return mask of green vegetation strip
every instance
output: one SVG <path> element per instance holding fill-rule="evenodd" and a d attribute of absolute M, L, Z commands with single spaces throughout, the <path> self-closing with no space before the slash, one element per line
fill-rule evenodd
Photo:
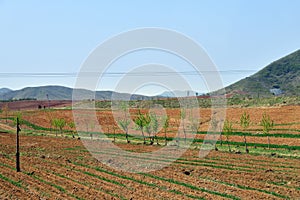
<path fill-rule="evenodd" d="M 268 181 L 266 182 L 269 184 L 270 184 L 283 187 L 291 189 L 292 188 L 293 188 L 300 191 L 300 187 L 295 187 L 287 186 L 287 181 L 276 182 Z"/>
<path fill-rule="evenodd" d="M 27 190 L 27 188 L 23 186 L 21 182 L 17 182 L 13 180 L 12 180 L 5 176 L 1 174 L 0 175 L 0 179 L 1 179 L 10 183 L 16 186 L 25 190 Z"/>
<path fill-rule="evenodd" d="M 282 133 L 278 133 L 260 134 L 245 132 L 233 132 L 229 135 L 236 136 L 240 136 L 257 137 L 268 137 L 266 136 L 272 137 L 289 138 L 300 138 L 300 134 L 296 134 Z M 203 134 L 201 135 L 209 134 L 208 132 L 202 131 L 201 132 L 197 132 L 197 134 Z M 273 129 L 271 130 L 275 130 L 288 131 L 292 129 Z M 292 130 L 295 131 L 300 131 L 298 130 Z M 222 134 L 223 136 L 223 133 Z"/>
<path fill-rule="evenodd" d="M 186 187 L 192 189 L 193 189 L 211 194 L 217 195 L 219 196 L 226 197 L 232 199 L 240 199 L 234 196 L 221 193 L 214 191 L 209 190 L 202 188 L 197 187 L 186 183 L 181 182 L 171 179 L 167 179 L 149 174 L 143 173 L 139 173 L 142 175 L 146 176 L 159 180 L 167 181 L 168 182 Z M 159 187 L 155 184 L 149 183 L 143 181 L 137 180 L 133 178 L 114 173 L 115 172 L 108 171 L 102 168 L 96 167 L 87 166 L 79 163 L 73 162 L 73 164 L 77 165 L 94 169 L 98 171 L 110 174 L 118 177 L 121 178 L 129 180 L 142 184 L 154 187 Z"/>
<path fill-rule="evenodd" d="M 126 187 L 128 188 L 127 186 L 117 181 L 106 178 L 92 173 L 85 171 L 77 169 L 72 168 L 68 166 L 62 165 L 64 164 L 59 164 L 60 166 L 65 167 L 71 170 L 76 171 L 95 178 L 103 181 L 117 185 L 122 187 Z M 81 166 L 87 168 L 93 169 L 84 165 Z M 48 163 L 56 164 L 58 163 L 49 162 Z"/>
<path fill-rule="evenodd" d="M 75 183 L 89 187 L 91 187 L 93 186 L 89 183 L 84 183 L 79 181 L 66 176 L 53 171 L 47 170 L 45 170 L 49 173 L 51 173 L 61 178 L 69 180 Z M 111 192 L 107 190 L 102 189 L 94 187 L 92 188 L 94 189 L 101 192 L 111 195 L 111 196 L 119 198 L 123 200 L 125 200 L 127 199 L 122 196 L 120 196 Z"/>
<path fill-rule="evenodd" d="M 224 169 L 231 170 L 236 170 L 248 172 L 253 172 L 256 170 L 261 170 L 263 171 L 269 169 L 267 168 L 260 168 L 256 167 L 255 170 L 250 170 L 253 169 L 253 165 L 249 166 L 236 166 L 232 164 L 228 164 L 222 163 L 220 166 L 220 163 L 216 162 L 209 162 L 202 160 L 194 160 L 196 159 L 190 160 L 182 158 L 178 158 L 180 159 L 177 159 L 176 164 L 182 164 L 196 166 L 204 166 L 208 167 Z M 101 152 L 94 151 L 90 151 L 93 153 L 100 154 L 106 153 L 104 154 L 115 155 L 121 156 L 120 155 L 112 151 L 106 150 L 102 150 Z M 139 157 L 127 155 L 123 155 L 124 157 L 137 158 L 146 160 L 150 160 L 149 159 L 148 157 L 138 156 Z M 289 168 L 293 169 L 298 167 L 289 166 L 285 166 L 275 165 L 271 167 L 284 168 Z M 164 159 L 160 159 L 156 158 L 158 159 L 153 159 L 151 160 L 156 160 L 162 162 L 169 162 L 173 160 Z M 209 159 L 212 160 L 223 162 L 227 162 L 229 161 L 225 161 L 211 158 Z M 266 166 L 270 166 L 271 165 L 258 164 L 264 167 Z M 87 150 L 80 150 L 83 152 L 90 152 Z M 253 164 L 248 162 L 244 164 L 251 164 Z M 201 163 L 203 164 L 198 164 Z"/>
<path fill-rule="evenodd" d="M 79 200 L 84 200 L 72 194 L 66 192 L 66 190 L 62 187 L 53 183 L 46 181 L 39 177 L 35 175 L 30 175 L 30 173 L 28 172 L 23 171 L 23 173 L 30 176 L 39 181 L 57 189 L 61 192 L 66 193 L 70 196 Z M 26 190 L 29 190 L 26 187 L 22 186 L 23 185 L 19 182 L 18 182 L 11 180 L 4 176 L 0 174 L 0 178 L 13 184 L 14 185 L 15 185 Z M 0 166 L 3 166 L 13 170 L 15 170 L 15 168 L 9 165 L 2 163 L 0 163 Z"/>
<path fill-rule="evenodd" d="M 150 174 L 143 173 L 139 173 L 139 174 L 150 177 L 155 179 L 172 183 L 178 185 L 183 186 L 189 188 L 193 190 L 195 190 L 211 194 L 223 197 L 236 200 L 237 200 L 241 199 L 237 197 L 236 196 L 223 193 L 206 189 L 191 185 L 187 183 L 182 182 L 172 179 L 161 177 Z"/>
<path fill-rule="evenodd" d="M 79 200 L 85 200 L 82 198 L 78 197 L 75 195 L 67 192 L 66 189 L 65 189 L 62 187 L 53 183 L 46 181 L 39 177 L 35 175 L 32 175 L 30 176 L 37 180 L 41 182 L 57 189 L 61 192 L 67 194 L 67 195 Z"/>
<path fill-rule="evenodd" d="M 81 163 L 73 162 L 71 162 L 75 165 L 87 168 L 93 169 L 100 172 L 106 173 L 113 176 L 123 179 L 131 181 L 144 185 L 152 187 L 161 189 L 165 191 L 168 191 L 173 193 L 182 195 L 195 199 L 203 199 L 205 198 L 186 194 L 185 194 L 177 190 L 168 190 L 164 187 L 161 187 L 155 184 L 146 182 L 144 181 L 135 179 L 131 177 L 118 174 L 111 171 L 109 171 L 99 167 L 94 167 L 85 165 Z"/>
<path fill-rule="evenodd" d="M 269 191 L 257 188 L 254 188 L 247 186 L 236 184 L 234 184 L 222 181 L 212 179 L 205 177 L 206 178 L 202 177 L 198 177 L 204 180 L 207 180 L 217 183 L 229 186 L 234 187 L 241 189 L 248 190 L 257 191 L 271 195 L 285 199 L 291 199 L 287 196 L 285 196 L 272 191 Z"/>
<path fill-rule="evenodd" d="M 127 180 L 128 180 L 139 183 L 139 184 L 146 185 L 151 187 L 155 187 L 164 190 L 166 190 L 166 188 L 160 187 L 154 184 L 148 183 L 143 181 L 137 180 L 133 178 L 121 175 L 105 170 L 101 168 L 93 168 L 80 163 L 73 163 L 74 165 L 81 166 L 86 168 L 95 169 L 97 171 L 103 172 L 110 175 Z M 204 200 L 205 198 L 200 197 L 191 195 L 185 194 L 179 191 L 175 190 L 169 190 L 169 192 L 176 194 L 182 195 L 194 199 Z M 72 170 L 75 170 L 79 172 L 85 172 L 80 170 L 72 168 L 71 167 L 60 164 L 59 164 L 60 166 L 68 168 Z M 54 163 L 52 164 L 56 164 L 58 163 Z M 128 189 L 128 185 L 126 188 Z"/>
<path fill-rule="evenodd" d="M 220 169 L 232 170 L 235 171 L 237 170 L 247 172 L 254 172 L 254 170 L 249 170 L 253 168 L 252 166 L 239 166 L 237 167 L 232 164 L 220 164 L 215 162 L 211 162 L 207 163 L 207 161 L 201 160 L 196 160 L 190 161 L 186 159 L 180 158 L 175 163 L 175 164 L 179 164 L 195 166 L 202 166 Z M 103 149 L 101 152 L 97 151 L 80 150 L 83 152 L 88 152 L 98 154 L 102 154 L 115 155 L 130 158 L 136 158 L 144 160 L 149 160 L 149 157 L 141 156 L 133 156 L 125 154 L 124 155 L 120 155 L 120 154 L 113 151 Z M 151 161 L 167 162 L 172 162 L 175 160 L 161 159 L 157 158 L 153 159 L 152 157 Z M 266 170 L 262 168 L 256 168 L 256 170 L 258 169 L 262 170 Z"/>
<path fill-rule="evenodd" d="M 275 144 L 270 144 L 270 148 L 275 148 L 293 150 L 300 150 L 300 145 L 298 146 L 281 145 Z M 268 148 L 268 144 L 260 143 L 247 143 L 247 146 L 259 147 Z M 119 138 L 125 138 L 125 134 L 116 134 L 106 133 L 104 134 L 110 138 L 113 138 L 114 136 L 118 139 Z M 187 138 L 187 141 L 193 141 L 193 143 L 203 143 L 204 140 L 203 139 L 193 139 Z M 229 141 L 229 144 L 232 145 L 244 146 L 245 145 L 244 142 L 239 142 Z M 157 137 L 160 141 L 164 141 L 166 139 L 163 137 Z M 169 141 L 171 141 L 175 138 L 172 138 L 168 137 L 167 140 Z M 215 142 L 215 140 L 205 140 L 207 142 Z M 184 141 L 186 139 L 182 138 L 179 138 L 180 141 Z M 221 142 L 222 141 L 217 141 L 216 144 L 220 144 Z M 296 135 L 300 138 L 300 135 L 297 134 L 294 134 Z M 129 139 L 131 138 L 135 138 L 132 136 L 130 136 Z M 266 136 L 266 135 L 261 134 L 261 135 Z M 223 143 L 225 144 L 224 140 Z M 208 133 L 206 132 L 205 132 L 206 134 Z M 291 134 L 291 135 L 295 135 L 293 134 Z M 226 143 L 227 145 L 227 142 Z"/>

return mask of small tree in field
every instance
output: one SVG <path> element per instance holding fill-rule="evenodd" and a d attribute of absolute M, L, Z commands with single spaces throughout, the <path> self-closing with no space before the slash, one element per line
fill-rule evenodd
<path fill-rule="evenodd" d="M 247 147 L 247 143 L 246 139 L 245 130 L 249 127 L 250 123 L 250 115 L 245 112 L 244 112 L 241 117 L 240 120 L 240 124 L 243 129 L 244 135 L 243 133 L 244 138 L 245 148 L 246 153 L 249 153 L 249 151 Z"/>
<path fill-rule="evenodd" d="M 190 120 L 190 128 L 193 134 L 197 134 L 199 126 L 199 122 L 198 119 L 194 118 L 191 117 Z"/>
<path fill-rule="evenodd" d="M 165 145 L 167 145 L 167 130 L 169 126 L 169 116 L 165 116 L 163 119 L 163 126 L 165 137 Z"/>
<path fill-rule="evenodd" d="M 185 140 L 185 144 L 186 142 L 186 136 L 185 125 L 186 113 L 186 109 L 182 109 L 180 113 L 181 118 L 182 122 L 183 129 Z"/>
<path fill-rule="evenodd" d="M 125 133 L 127 143 L 130 143 L 130 141 L 128 137 L 128 128 L 130 124 L 131 120 L 127 118 L 128 107 L 129 107 L 127 103 L 123 101 L 121 101 L 118 106 L 119 106 L 119 108 L 123 113 L 123 114 L 122 118 L 118 120 L 118 124 Z M 115 138 L 114 139 L 115 141 Z"/>
<path fill-rule="evenodd" d="M 52 110 L 53 112 L 53 110 L 49 108 L 45 110 L 45 112 L 49 121 L 50 127 L 50 133 L 52 133 L 52 127 L 54 126 L 53 117 Z"/>
<path fill-rule="evenodd" d="M 149 141 L 150 139 L 150 144 L 152 144 L 151 132 L 152 134 L 150 122 L 151 122 L 150 116 L 147 112 L 144 116 L 143 114 L 144 126 L 144 132 L 148 133 Z"/>
<path fill-rule="evenodd" d="M 57 135 L 58 123 L 58 119 L 56 118 L 55 118 L 51 120 L 51 125 L 56 128 L 55 134 L 57 138 Z"/>
<path fill-rule="evenodd" d="M 232 133 L 233 131 L 232 122 L 231 122 L 227 120 L 224 122 L 224 124 L 223 131 L 226 137 L 227 145 L 228 143 L 229 152 L 231 152 L 231 150 L 229 142 L 229 137 Z"/>
<path fill-rule="evenodd" d="M 121 130 L 124 130 L 126 135 L 126 139 L 127 143 L 131 143 L 130 142 L 128 138 L 128 127 L 130 123 L 130 119 L 122 119 L 118 120 L 118 122 L 119 126 L 123 129 Z M 115 141 L 115 138 L 114 139 Z"/>
<path fill-rule="evenodd" d="M 90 127 L 91 131 L 90 133 L 91 140 L 93 139 L 93 133 L 95 128 L 95 123 L 91 121 L 90 123 L 87 124 L 87 127 Z M 88 129 L 88 128 L 87 128 Z"/>
<path fill-rule="evenodd" d="M 263 133 L 267 135 L 268 141 L 268 149 L 270 149 L 270 144 L 269 133 L 272 128 L 273 128 L 274 124 L 273 120 L 270 119 L 270 116 L 265 113 L 264 113 L 262 117 L 261 124 L 262 127 L 263 125 Z"/>
<path fill-rule="evenodd" d="M 157 117 L 155 113 L 150 113 L 149 115 L 147 114 L 145 118 L 146 120 L 145 130 L 148 132 L 151 142 L 151 146 L 154 142 L 154 137 L 156 140 L 157 144 L 159 144 L 158 139 L 156 135 L 156 134 L 158 130 L 159 125 Z"/>
<path fill-rule="evenodd" d="M 53 120 L 53 125 L 60 130 L 61 135 L 63 135 L 63 129 L 66 125 L 66 123 L 64 119 L 62 118 L 56 118 L 54 119 Z M 57 136 L 57 131 L 56 133 L 56 138 Z"/>
<path fill-rule="evenodd" d="M 115 142 L 116 138 L 116 126 L 114 125 L 112 125 L 113 133 L 113 142 Z"/>
<path fill-rule="evenodd" d="M 212 128 L 215 132 L 215 133 L 219 133 L 220 135 L 220 146 L 222 146 L 223 142 L 222 133 L 223 132 L 218 129 L 218 125 L 219 123 L 217 119 L 213 117 L 211 120 L 211 124 Z M 217 145 L 216 147 L 215 145 L 215 150 L 218 151 Z"/>
<path fill-rule="evenodd" d="M 13 124 L 16 125 L 17 125 L 17 120 L 19 120 L 19 125 L 22 125 L 23 123 L 22 113 L 20 112 L 16 112 L 15 116 L 13 120 Z"/>
<path fill-rule="evenodd" d="M 142 143 L 146 144 L 146 142 L 144 134 L 144 129 L 147 124 L 147 120 L 144 115 L 140 112 L 140 109 L 138 115 L 136 119 L 134 119 L 135 125 L 136 123 L 136 128 L 141 131 L 143 138 L 144 142 Z"/>
<path fill-rule="evenodd" d="M 75 124 L 72 120 L 72 122 L 68 123 L 69 128 L 71 129 L 72 137 L 73 138 L 75 138 L 74 134 L 74 130 L 73 129 L 75 128 Z"/>
<path fill-rule="evenodd" d="M 61 118 L 61 119 L 58 120 L 59 124 L 58 122 L 58 125 L 61 135 L 63 135 L 63 129 L 66 125 L 66 121 L 65 120 Z"/>

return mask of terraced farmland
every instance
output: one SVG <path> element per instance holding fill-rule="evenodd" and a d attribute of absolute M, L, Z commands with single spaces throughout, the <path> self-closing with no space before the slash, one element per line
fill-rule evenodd
<path fill-rule="evenodd" d="M 212 152 L 204 159 L 197 158 L 198 150 L 190 150 L 182 157 L 174 163 L 162 170 L 151 173 L 133 174 L 114 170 L 102 164 L 91 156 L 87 150 L 82 146 L 81 141 L 68 138 L 57 138 L 41 136 L 21 136 L 22 145 L 21 154 L 22 173 L 16 173 L 14 167 L 14 135 L 2 133 L 0 143 L 1 160 L 0 177 L 0 196 L 15 199 L 37 199 L 41 197 L 47 199 L 57 198 L 62 199 L 68 198 L 73 199 L 92 199 L 96 197 L 100 199 L 246 199 L 250 198 L 255 199 L 296 199 L 300 197 L 299 179 L 300 167 L 299 159 L 278 158 L 261 156 L 241 155 L 223 152 Z M 125 144 L 119 144 L 121 148 L 137 152 L 141 145 Z M 158 146 L 143 146 L 150 151 L 154 150 Z M 104 152 L 113 156 L 114 150 Z"/>
<path fill-rule="evenodd" d="M 88 132 L 86 138 L 72 138 L 71 128 L 66 127 L 62 136 L 55 137 L 55 129 L 49 125 L 49 113 L 45 111 L 23 111 L 23 121 L 21 139 L 21 173 L 17 173 L 15 169 L 15 135 L 13 130 L 12 119 L 13 115 L 9 116 L 7 125 L 4 115 L 0 121 L 0 163 L 0 199 L 300 199 L 300 167 L 299 152 L 300 148 L 299 135 L 300 126 L 299 111 L 299 106 L 291 106 L 289 107 L 265 108 L 251 108 L 245 110 L 252 116 L 252 123 L 245 133 L 241 131 L 238 124 L 239 116 L 245 109 L 237 108 L 229 108 L 227 116 L 233 123 L 235 129 L 228 142 L 232 147 L 232 152 L 228 152 L 226 141 L 221 145 L 219 140 L 217 144 L 218 151 L 213 150 L 204 158 L 199 158 L 199 149 L 202 143 L 211 113 L 209 109 L 201 109 L 201 123 L 195 139 L 189 150 L 175 162 L 160 170 L 147 173 L 129 173 L 125 171 L 118 171 L 96 160 L 82 144 L 82 140 L 92 143 L 98 141 L 94 138 L 90 140 Z M 152 152 L 163 147 L 164 141 L 163 132 L 158 134 L 160 145 L 143 144 L 141 139 L 130 136 L 131 144 L 126 144 L 125 135 L 120 129 L 112 130 L 113 121 L 107 109 L 97 113 L 99 121 L 104 127 L 105 133 L 112 141 L 114 137 L 118 147 L 127 151 L 141 153 L 134 156 L 121 154 L 112 148 L 95 148 L 92 153 L 105 155 L 113 158 L 117 156 L 122 157 L 125 162 L 132 162 L 136 159 L 152 162 L 168 163 L 172 159 L 172 155 L 166 155 L 154 158 L 145 156 L 142 152 Z M 256 133 L 262 131 L 258 123 L 262 112 L 268 112 L 275 121 L 275 126 L 270 135 L 271 144 L 268 150 L 266 135 Z M 168 130 L 166 139 L 171 140 L 178 128 L 179 110 L 175 109 L 167 110 L 173 124 Z M 52 115 L 62 117 L 68 122 L 72 121 L 72 111 L 59 109 L 50 111 Z M 250 152 L 249 154 L 244 153 L 243 137 L 246 133 Z M 174 152 L 179 147 L 174 146 Z M 110 159 L 112 165 L 115 159 Z"/>

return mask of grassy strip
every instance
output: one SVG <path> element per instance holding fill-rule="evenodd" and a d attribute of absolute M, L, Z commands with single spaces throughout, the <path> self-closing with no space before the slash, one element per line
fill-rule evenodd
<path fill-rule="evenodd" d="M 57 189 L 61 192 L 67 194 L 67 195 L 79 200 L 85 200 L 81 198 L 76 196 L 76 195 L 69 193 L 62 187 L 53 183 L 46 181 L 39 177 L 35 175 L 32 175 L 30 176 L 37 180 L 41 182 Z"/>
<path fill-rule="evenodd" d="M 183 195 L 194 199 L 203 199 L 205 198 L 186 194 L 185 194 L 177 190 L 167 190 L 167 188 L 158 186 L 156 184 L 150 183 L 140 180 L 135 179 L 131 177 L 126 176 L 115 173 L 111 171 L 108 171 L 102 168 L 98 167 L 93 167 L 82 164 L 83 163 L 71 162 L 75 165 L 88 168 L 93 169 L 100 172 L 109 174 L 110 175 L 127 180 L 131 181 L 144 185 L 152 187 L 161 189 L 172 193 L 177 194 Z"/>
<path fill-rule="evenodd" d="M 50 131 L 55 129 L 46 128 L 41 126 L 39 126 L 34 124 L 26 120 L 22 119 L 22 123 L 25 125 L 34 129 L 37 130 Z M 13 120 L 15 119 L 13 117 L 9 117 L 6 119 Z"/>
<path fill-rule="evenodd" d="M 253 172 L 253 170 L 245 170 L 242 168 L 251 169 L 254 167 L 250 166 L 243 166 L 232 168 L 228 168 L 228 166 L 230 167 L 234 167 L 234 165 L 232 164 L 223 164 L 223 167 L 222 164 L 219 168 L 223 168 L 231 170 L 236 170 L 236 169 L 249 172 Z M 199 160 L 190 160 L 182 158 L 178 158 L 176 162 L 180 164 L 192 165 L 196 165 L 196 164 L 192 162 L 200 163 L 204 163 L 207 161 Z M 300 168 L 293 166 L 292 166 L 272 165 L 272 167 L 282 168 L 287 169 L 300 169 Z M 220 163 L 214 162 L 210 162 L 207 164 L 201 166 L 206 166 L 218 168 L 217 164 L 218 165 Z M 79 147 L 74 147 L 76 148 L 68 148 L 65 150 L 79 150 L 85 152 L 89 152 L 89 151 L 83 148 Z M 163 158 L 168 158 L 166 159 L 153 159 L 155 160 L 169 162 L 168 157 L 160 157 Z M 114 155 L 117 155 L 113 152 L 115 151 L 105 150 L 106 154 L 108 152 Z M 263 167 L 267 166 L 270 167 L 270 164 L 258 164 Z M 210 158 L 207 159 L 211 160 L 216 160 L 218 161 L 222 159 L 218 157 L 218 159 Z M 146 157 L 148 158 L 145 157 L 139 156 L 139 158 L 147 160 L 150 158 Z M 255 168 L 257 171 L 257 169 L 261 170 L 265 170 L 268 168 Z M 130 157 L 134 158 L 136 157 L 125 155 L 123 156 Z M 247 162 L 244 164 L 252 164 L 254 163 Z M 255 160 L 255 162 L 260 161 L 262 160 Z M 101 153 L 99 152 L 92 152 L 95 153 Z M 233 159 L 236 160 L 240 160 L 238 159 Z M 216 165 L 211 165 L 211 164 L 215 164 Z M 178 162 L 178 160 L 180 161 L 182 162 Z M 100 152 L 103 153 L 103 152 L 104 151 Z M 200 166 L 202 165 L 197 165 Z"/>
<path fill-rule="evenodd" d="M 232 164 L 226 164 L 222 163 L 222 164 L 215 162 L 211 162 L 207 163 L 206 161 L 200 160 L 189 160 L 182 158 L 178 158 L 180 159 L 177 159 L 176 163 L 181 164 L 191 165 L 196 166 L 205 166 L 215 168 L 225 169 L 232 170 L 236 170 L 248 172 L 254 172 L 253 168 L 253 166 L 236 166 Z M 81 150 L 83 152 L 91 152 L 96 154 L 100 154 L 104 153 L 114 155 L 116 155 L 121 156 L 118 154 L 114 153 L 114 151 L 106 150 L 104 150 L 100 152 L 95 151 Z M 137 158 L 146 160 L 150 160 L 148 159 L 150 158 L 141 156 L 137 157 L 128 155 L 123 155 L 126 157 L 133 158 Z M 289 166 L 285 166 L 275 165 L 272 167 L 283 168 L 287 169 L 285 168 L 297 169 L 297 167 Z M 154 160 L 166 162 L 170 162 L 171 160 L 166 159 L 162 159 L 156 158 L 158 159 L 151 159 Z M 266 170 L 269 168 L 255 168 L 255 170 Z M 270 165 L 259 164 L 262 166 L 268 166 Z M 244 163 L 247 164 L 253 164 L 251 163 Z M 199 163 L 204 163 L 202 164 L 197 164 Z M 218 160 L 216 159 L 215 159 L 213 160 Z"/>
<path fill-rule="evenodd" d="M 46 181 L 35 175 L 30 175 L 31 174 L 27 172 L 23 172 L 24 174 L 29 175 L 32 177 L 37 180 L 41 182 L 51 186 L 55 188 L 64 193 L 66 193 L 66 190 L 60 186 L 57 185 L 53 183 Z M 14 170 L 15 168 L 9 165 L 7 165 L 3 163 L 1 163 L 1 166 L 8 167 L 6 168 L 12 169 Z M 10 183 L 15 183 L 19 184 L 16 186 L 24 188 L 26 190 L 28 189 L 24 187 L 19 183 L 12 180 L 11 180 L 12 182 Z M 68 195 L 73 197 L 79 200 L 81 200 L 81 199 L 72 194 L 68 194 Z M 0 173 L 0 179 L 2 175 Z M 11 181 L 7 180 L 5 180 L 9 182 Z"/>
<path fill-rule="evenodd" d="M 212 179 L 205 177 L 207 178 L 199 177 L 204 180 L 208 180 L 213 182 L 225 185 L 238 188 L 241 189 L 248 190 L 257 191 L 271 195 L 285 199 L 291 199 L 287 196 L 285 196 L 272 191 L 269 191 L 257 188 L 254 188 L 247 186 L 236 184 L 234 184 L 222 181 Z"/>
<path fill-rule="evenodd" d="M 89 187 L 91 187 L 91 184 L 87 183 L 84 183 L 74 179 L 72 179 L 64 175 L 54 172 L 55 171 L 46 170 L 46 171 L 55 175 L 61 178 L 69 180 L 78 184 L 83 185 Z M 111 195 L 111 196 L 119 198 L 123 200 L 125 200 L 127 199 L 122 196 L 120 196 L 111 192 L 110 191 L 97 188 L 94 188 L 95 190 Z"/>
<path fill-rule="evenodd" d="M 295 189 L 300 191 L 300 187 L 293 187 L 285 185 L 288 183 L 286 181 L 282 182 L 277 182 L 267 181 L 268 184 L 270 184 L 278 186 L 287 188 L 291 189 Z"/>
<path fill-rule="evenodd" d="M 92 177 L 94 177 L 101 180 L 111 183 L 112 183 L 116 185 L 123 186 L 121 187 L 125 187 L 127 186 L 119 182 L 105 178 L 94 174 L 89 172 L 83 171 L 81 171 L 82 173 L 88 175 Z"/>
<path fill-rule="evenodd" d="M 281 133 L 269 133 L 268 135 L 264 134 L 260 134 L 245 132 L 233 132 L 229 135 L 235 136 L 239 136 L 256 137 L 267 137 L 267 136 L 271 137 L 288 138 L 300 138 L 300 135 L 298 134 Z M 198 134 L 203 134 L 201 135 L 209 134 L 211 134 L 210 133 L 203 131 L 199 132 L 196 133 Z M 283 129 L 271 129 L 274 130 L 287 131 L 289 130 Z M 299 130 L 295 130 L 293 131 L 298 131 L 300 132 Z M 223 132 L 222 134 L 224 134 Z"/>
<path fill-rule="evenodd" d="M 1 179 L 10 183 L 16 186 L 25 190 L 27 190 L 27 188 L 23 186 L 21 182 L 17 182 L 13 180 L 12 180 L 5 176 L 1 174 L 0 175 L 0 179 Z"/>
<path fill-rule="evenodd" d="M 191 161 L 184 159 L 180 159 L 180 158 L 174 163 L 179 164 L 181 164 L 195 166 L 201 166 L 210 167 L 218 169 L 234 170 L 233 171 L 237 170 L 247 172 L 254 172 L 254 170 L 247 170 L 253 168 L 250 166 L 245 166 L 235 167 L 231 164 L 217 165 L 215 165 L 219 163 L 214 162 L 208 163 L 204 162 L 206 161 L 196 160 Z M 81 150 L 84 152 L 89 152 L 97 154 L 103 154 L 103 153 L 111 155 L 115 155 L 120 156 L 120 154 L 117 154 L 111 151 L 100 151 L 102 152 L 95 151 Z M 128 158 L 136 158 L 144 160 L 149 160 L 149 158 L 147 157 L 139 156 L 139 157 L 127 155 L 121 155 Z M 152 161 L 169 162 L 173 162 L 173 160 L 162 159 L 158 159 L 152 159 Z M 257 168 L 255 169 L 259 169 L 261 168 Z M 203 164 L 198 164 L 201 163 Z M 263 170 L 265 170 L 264 168 Z M 179 160 L 181 161 L 178 161 Z"/>
<path fill-rule="evenodd" d="M 46 181 L 39 177 L 35 175 L 32 175 L 30 176 L 37 180 L 43 183 L 51 186 L 59 190 L 60 192 L 67 193 L 67 191 L 62 187 L 53 183 Z"/>
<path fill-rule="evenodd" d="M 79 172 L 84 174 L 95 178 L 103 181 L 108 182 L 113 184 L 118 185 L 122 187 L 126 187 L 128 188 L 127 186 L 121 183 L 120 182 L 105 178 L 95 174 L 85 171 L 77 169 L 72 168 L 61 164 L 59 164 L 60 166 L 65 167 L 72 170 Z M 82 164 L 83 165 L 79 165 L 86 168 L 94 169 L 92 168 L 87 166 Z M 53 164 L 58 164 L 56 163 L 50 162 Z M 74 163 L 73 163 L 73 164 L 77 165 Z"/>
<path fill-rule="evenodd" d="M 164 181 L 178 185 L 179 185 L 195 190 L 211 194 L 227 198 L 237 200 L 241 199 L 237 197 L 236 196 L 223 193 L 222 193 L 215 191 L 210 190 L 191 185 L 187 183 L 182 182 L 172 179 L 156 176 L 151 174 L 141 173 L 139 173 L 145 176 L 146 176 L 159 180 Z"/>
<path fill-rule="evenodd" d="M 279 145 L 277 144 L 270 144 L 270 148 L 286 149 L 291 150 L 300 150 L 300 146 Z M 125 134 L 116 134 L 106 133 L 104 134 L 110 138 L 113 138 L 114 136 L 118 139 L 121 138 L 125 138 Z M 268 148 L 268 144 L 258 143 L 247 143 L 247 146 L 253 146 L 259 147 Z M 198 139 L 194 138 L 195 139 L 188 138 L 186 140 L 193 141 L 193 143 L 203 143 L 204 140 L 202 139 Z M 244 142 L 239 142 L 229 141 L 229 144 L 232 145 L 243 146 L 245 145 Z M 166 139 L 163 137 L 156 137 L 160 140 L 163 141 Z M 169 141 L 171 141 L 175 138 L 172 138 L 168 137 L 167 140 Z M 205 140 L 207 142 L 215 142 L 215 140 Z M 180 141 L 184 141 L 186 139 L 182 138 L 179 138 Z M 220 144 L 220 141 L 217 141 L 216 144 Z M 130 138 L 135 138 L 132 136 L 130 136 Z M 206 132 L 205 132 L 206 134 L 208 133 Z M 223 142 L 224 144 L 224 141 Z M 227 145 L 227 142 L 226 143 Z"/>

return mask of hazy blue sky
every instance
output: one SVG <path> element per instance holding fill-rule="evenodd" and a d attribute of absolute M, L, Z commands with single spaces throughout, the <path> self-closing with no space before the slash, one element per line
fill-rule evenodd
<path fill-rule="evenodd" d="M 205 1 L 199 0 L 192 1 L 166 0 L 136 1 L 132 0 L 124 1 L 70 1 L 64 0 L 34 1 L 28 0 L 24 1 L 0 0 L 0 25 L 1 29 L 0 36 L 0 87 L 8 87 L 14 89 L 19 89 L 27 86 L 44 85 L 63 85 L 73 87 L 75 80 L 74 74 L 79 70 L 82 63 L 92 50 L 104 40 L 121 32 L 142 27 L 158 27 L 172 29 L 182 33 L 192 38 L 204 48 L 220 70 L 225 85 L 232 83 L 257 71 L 271 62 L 298 49 L 300 45 L 300 0 L 267 0 L 263 1 L 255 0 L 249 1 L 241 0 L 229 1 L 209 0 Z M 59 77 L 57 75 L 42 77 L 26 76 L 22 73 L 75 73 Z M 103 84 L 99 89 L 113 89 L 113 84 L 109 85 L 110 80 Z M 193 89 L 198 90 L 206 90 L 194 82 Z M 183 66 L 182 71 L 187 70 Z"/>

